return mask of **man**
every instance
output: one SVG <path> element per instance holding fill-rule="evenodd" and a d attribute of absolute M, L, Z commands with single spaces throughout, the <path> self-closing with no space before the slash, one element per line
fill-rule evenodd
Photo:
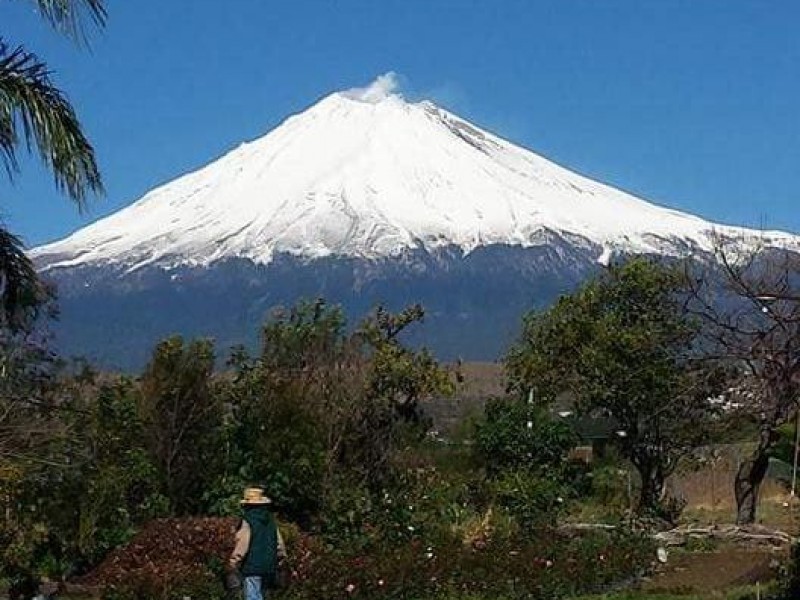
<path fill-rule="evenodd" d="M 268 591 L 276 586 L 279 563 L 286 558 L 285 546 L 271 511 L 271 500 L 265 496 L 261 488 L 246 488 L 241 503 L 243 510 L 243 519 L 236 534 L 235 546 L 229 561 L 229 568 L 231 573 L 239 572 L 243 578 L 244 600 L 263 600 Z"/>

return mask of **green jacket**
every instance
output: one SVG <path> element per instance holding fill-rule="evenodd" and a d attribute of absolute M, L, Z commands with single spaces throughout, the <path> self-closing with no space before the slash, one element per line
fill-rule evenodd
<path fill-rule="evenodd" d="M 274 586 L 276 582 L 278 563 L 278 533 L 275 520 L 271 512 L 264 506 L 245 507 L 244 520 L 250 528 L 250 537 L 248 550 L 242 561 L 240 569 L 243 576 L 262 576 L 266 585 Z"/>

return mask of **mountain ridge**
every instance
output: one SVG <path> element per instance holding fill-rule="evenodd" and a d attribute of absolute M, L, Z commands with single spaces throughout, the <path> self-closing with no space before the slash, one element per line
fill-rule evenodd
<path fill-rule="evenodd" d="M 240 146 L 199 169 L 155 188 L 135 203 L 59 241 L 36 248 L 31 253 L 42 270 L 95 263 L 120 264 L 132 271 L 150 264 L 169 269 L 181 266 L 206 266 L 224 258 L 246 258 L 264 264 L 281 252 L 311 259 L 334 255 L 374 259 L 421 247 L 429 251 L 452 244 L 467 252 L 484 245 L 504 244 L 528 247 L 540 245 L 550 231 L 601 246 L 597 261 L 606 263 L 613 252 L 650 252 L 673 255 L 693 250 L 709 251 L 713 233 L 797 245 L 796 237 L 782 232 L 760 232 L 712 223 L 692 215 L 652 204 L 613 187 L 572 172 L 524 148 L 515 145 L 427 101 L 411 104 L 392 91 L 391 80 L 384 77 L 356 92 L 334 92 L 299 114 L 293 115 L 264 136 Z"/>
<path fill-rule="evenodd" d="M 442 359 L 495 360 L 514 338 L 524 312 L 545 307 L 561 294 L 569 293 L 618 255 L 641 254 L 676 257 L 710 256 L 717 236 L 740 239 L 745 246 L 770 245 L 800 251 L 800 238 L 784 232 L 763 232 L 711 223 L 698 217 L 653 204 L 569 170 L 474 125 L 429 102 L 409 103 L 394 91 L 392 78 L 387 76 L 364 88 L 331 94 L 262 137 L 238 147 L 200 169 L 157 187 L 133 204 L 61 240 L 32 250 L 36 266 L 58 287 L 60 315 L 55 331 L 57 344 L 64 353 L 84 355 L 103 367 L 140 369 L 154 344 L 168 335 L 214 337 L 221 348 L 243 343 L 257 348 L 259 328 L 276 308 L 319 298 L 341 306 L 353 324 L 380 303 L 393 311 L 420 302 L 426 309 L 426 324 L 413 335 L 413 342 L 428 346 Z"/>

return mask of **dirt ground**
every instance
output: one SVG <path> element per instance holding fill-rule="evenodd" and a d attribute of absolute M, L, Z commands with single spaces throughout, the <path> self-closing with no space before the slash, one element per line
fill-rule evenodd
<path fill-rule="evenodd" d="M 718 455 L 717 459 L 682 469 L 671 478 L 668 484 L 670 493 L 687 501 L 687 505 L 681 521 L 711 524 L 720 523 L 731 523 L 735 521 L 736 505 L 733 490 L 733 482 L 742 449 L 734 445 L 725 447 L 717 447 Z M 758 515 L 758 523 L 796 534 L 800 531 L 800 505 L 795 498 L 793 503 L 785 484 L 768 476 L 762 485 L 759 502 Z"/>
<path fill-rule="evenodd" d="M 759 583 L 766 584 L 775 579 L 778 566 L 785 557 L 785 553 L 766 550 L 750 550 L 731 548 L 705 553 L 674 553 L 670 556 L 667 564 L 663 566 L 643 584 L 643 590 L 650 592 L 687 592 L 704 593 L 727 590 L 732 588 Z"/>

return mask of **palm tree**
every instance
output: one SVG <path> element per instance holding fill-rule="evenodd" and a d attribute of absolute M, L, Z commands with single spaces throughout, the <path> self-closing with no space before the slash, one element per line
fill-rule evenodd
<path fill-rule="evenodd" d="M 73 107 L 61 91 L 53 84 L 46 64 L 22 46 L 9 44 L 0 34 L 0 161 L 11 179 L 20 169 L 17 159 L 19 151 L 37 152 L 40 158 L 53 174 L 57 189 L 66 194 L 82 211 L 89 195 L 102 193 L 103 187 L 93 148 L 83 132 Z M 41 295 L 41 287 L 32 264 L 24 252 L 22 241 L 0 225 L 0 324 L 14 329 L 22 325 L 28 307 L 36 304 Z M 84 26 L 87 22 L 102 27 L 107 19 L 103 0 L 28 0 L 34 2 L 42 17 L 57 30 L 78 42 L 84 40 Z"/>

